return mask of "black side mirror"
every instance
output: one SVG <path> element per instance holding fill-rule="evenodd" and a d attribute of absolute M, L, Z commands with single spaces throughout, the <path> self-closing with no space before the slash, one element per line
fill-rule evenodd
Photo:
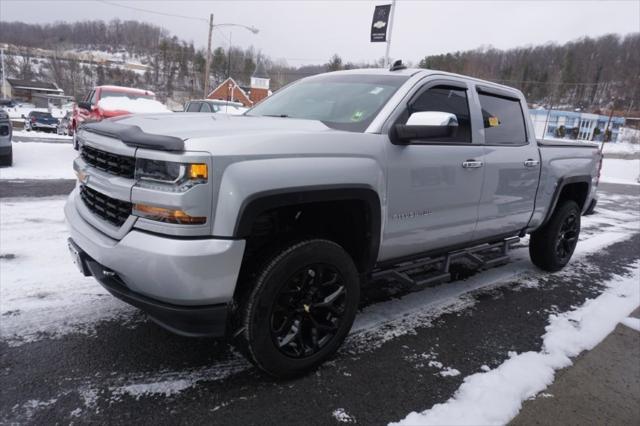
<path fill-rule="evenodd" d="M 78 107 L 79 108 L 84 109 L 90 111 L 92 106 L 90 102 L 89 102 L 82 101 L 77 103 Z"/>
<path fill-rule="evenodd" d="M 458 128 L 458 122 L 456 116 L 450 113 L 431 111 L 425 112 L 416 112 L 411 114 L 406 124 L 396 124 L 393 128 L 391 135 L 391 139 L 394 144 L 408 144 L 413 140 L 446 138 L 455 136 Z"/>

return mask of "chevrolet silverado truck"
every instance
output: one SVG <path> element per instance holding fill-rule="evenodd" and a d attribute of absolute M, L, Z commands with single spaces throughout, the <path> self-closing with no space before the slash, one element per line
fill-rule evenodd
<path fill-rule="evenodd" d="M 78 134 L 80 153 L 73 166 L 79 180 L 64 209 L 70 232 L 69 249 L 82 274 L 95 277 L 111 294 L 146 312 L 150 318 L 167 329 L 185 336 L 226 336 L 259 368 L 276 377 L 293 377 L 319 365 L 337 350 L 349 331 L 359 308 L 361 287 L 394 278 L 420 287 L 447 280 L 451 261 L 463 256 L 487 266 L 503 260 L 512 242 L 528 234 L 531 261 L 544 271 L 556 271 L 568 264 L 578 240 L 581 216 L 594 204 L 601 157 L 596 145 L 581 143 L 541 143 L 536 140 L 523 93 L 515 89 L 469 77 L 394 64 L 390 69 L 369 69 L 334 72 L 301 79 L 284 88 L 240 116 L 195 113 L 127 116 L 84 125 Z"/>

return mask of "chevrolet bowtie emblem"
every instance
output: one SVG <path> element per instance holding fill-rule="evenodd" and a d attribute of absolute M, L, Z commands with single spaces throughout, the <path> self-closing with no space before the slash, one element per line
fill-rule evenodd
<path fill-rule="evenodd" d="M 79 182 L 85 184 L 87 183 L 89 179 L 89 175 L 82 170 L 77 170 L 76 173 L 77 178 Z"/>

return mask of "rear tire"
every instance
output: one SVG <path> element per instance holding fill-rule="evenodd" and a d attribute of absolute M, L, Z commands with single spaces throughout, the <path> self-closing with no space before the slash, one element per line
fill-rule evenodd
<path fill-rule="evenodd" d="M 358 308 L 360 293 L 358 272 L 349 254 L 339 245 L 331 241 L 319 239 L 310 239 L 290 245 L 283 250 L 275 252 L 258 271 L 250 291 L 243 296 L 238 314 L 239 332 L 236 337 L 236 346 L 260 369 L 273 376 L 280 378 L 295 377 L 315 368 L 336 352 L 351 328 Z"/>
<path fill-rule="evenodd" d="M 577 203 L 571 200 L 567 200 L 557 207 L 546 225 L 531 234 L 529 246 L 530 257 L 533 263 L 540 268 L 546 271 L 553 272 L 560 270 L 568 263 L 576 247 L 580 230 L 580 209 Z"/>

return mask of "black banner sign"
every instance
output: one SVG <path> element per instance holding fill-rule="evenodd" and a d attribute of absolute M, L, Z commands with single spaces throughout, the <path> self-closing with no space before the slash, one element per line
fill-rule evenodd
<path fill-rule="evenodd" d="M 375 7 L 371 29 L 371 42 L 385 42 L 387 41 L 386 37 L 391 5 L 380 5 Z"/>

